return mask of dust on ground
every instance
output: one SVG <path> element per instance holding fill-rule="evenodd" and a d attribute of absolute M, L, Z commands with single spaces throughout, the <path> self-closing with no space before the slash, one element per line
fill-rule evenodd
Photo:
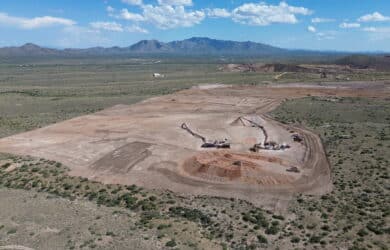
<path fill-rule="evenodd" d="M 39 129 L 5 138 L 0 140 L 0 152 L 37 156 L 61 162 L 69 167 L 71 175 L 80 176 L 105 183 L 126 184 L 134 184 L 153 189 L 167 189 L 179 193 L 190 195 L 206 195 L 237 198 L 249 201 L 257 205 L 270 206 L 283 206 L 297 193 L 324 194 L 331 190 L 331 170 L 320 139 L 316 134 L 304 128 L 287 126 L 272 119 L 266 114 L 288 98 L 297 98 L 307 96 L 362 96 L 366 97 L 389 96 L 389 85 L 385 83 L 334 84 L 330 83 L 315 86 L 298 84 L 271 86 L 245 86 L 208 88 L 194 88 L 169 95 L 152 98 L 134 105 L 118 105 L 93 114 L 79 117 Z M 266 136 L 256 127 L 234 123 L 240 117 L 257 122 L 266 129 L 269 140 L 275 141 L 279 145 L 285 144 L 291 147 L 283 150 L 261 150 L 255 153 L 249 150 L 254 144 L 263 142 Z M 179 127 L 185 122 L 191 129 L 211 141 L 227 138 L 231 145 L 230 149 L 206 149 L 201 147 L 203 141 Z M 292 134 L 299 134 L 303 140 L 299 142 L 293 140 Z M 296 167 L 296 172 L 287 171 L 292 167 Z"/>

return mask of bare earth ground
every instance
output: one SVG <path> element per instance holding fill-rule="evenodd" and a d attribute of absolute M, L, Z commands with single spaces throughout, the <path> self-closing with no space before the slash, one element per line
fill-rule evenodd
<path fill-rule="evenodd" d="M 295 193 L 324 194 L 332 189 L 329 165 L 321 141 L 317 135 L 303 128 L 288 127 L 271 119 L 265 114 L 274 109 L 286 98 L 297 98 L 307 96 L 339 96 L 384 97 L 389 96 L 389 85 L 385 83 L 357 83 L 335 84 L 329 83 L 325 85 L 313 85 L 294 84 L 264 87 L 243 86 L 222 88 L 218 86 L 195 88 L 147 100 L 131 106 L 118 105 L 94 114 L 79 117 L 29 132 L 0 139 L 0 152 L 36 156 L 61 162 L 71 168 L 71 175 L 87 177 L 105 183 L 134 184 L 153 189 L 166 189 L 185 194 L 233 197 L 246 200 L 258 205 L 278 208 L 285 207 L 288 201 Z M 270 140 L 291 145 L 290 149 L 278 151 L 249 152 L 250 146 L 263 140 L 261 131 L 251 126 L 235 122 L 240 116 L 264 125 Z M 232 148 L 227 150 L 201 149 L 201 141 L 179 127 L 184 122 L 195 131 L 209 139 L 221 139 L 228 138 L 232 143 Z M 291 137 L 291 131 L 297 132 L 305 138 L 303 143 L 294 142 Z M 285 170 L 292 166 L 297 167 L 301 173 L 292 173 Z M 241 162 L 240 166 L 234 165 L 237 160 Z"/>

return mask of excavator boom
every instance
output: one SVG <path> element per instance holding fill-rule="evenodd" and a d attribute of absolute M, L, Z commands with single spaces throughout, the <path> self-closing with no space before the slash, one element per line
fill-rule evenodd
<path fill-rule="evenodd" d="M 253 125 L 255 127 L 257 127 L 261 129 L 264 135 L 264 140 L 263 145 L 265 145 L 266 144 L 268 140 L 268 136 L 267 132 L 263 126 L 257 123 L 245 118 L 246 117 L 243 117 L 241 118 L 247 121 Z"/>
<path fill-rule="evenodd" d="M 202 140 L 203 143 L 201 147 L 204 148 L 230 148 L 230 144 L 227 139 L 223 140 L 207 141 L 206 138 L 194 132 L 188 127 L 186 123 L 183 123 L 181 126 L 182 129 L 185 130 L 193 136 Z"/>
<path fill-rule="evenodd" d="M 183 123 L 181 126 L 181 128 L 185 130 L 191 134 L 191 135 L 200 139 L 204 142 L 202 143 L 206 143 L 206 138 L 192 131 L 186 124 L 187 123 Z"/>

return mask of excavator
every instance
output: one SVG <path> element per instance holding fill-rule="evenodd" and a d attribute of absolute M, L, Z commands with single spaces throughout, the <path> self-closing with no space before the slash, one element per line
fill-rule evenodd
<path fill-rule="evenodd" d="M 182 129 L 185 130 L 193 136 L 202 140 L 203 144 L 200 146 L 203 148 L 215 148 L 219 149 L 226 148 L 230 148 L 230 144 L 228 140 L 227 139 L 221 140 L 217 140 L 209 141 L 204 137 L 194 132 L 188 127 L 186 123 L 183 123 L 181 126 Z"/>
<path fill-rule="evenodd" d="M 250 148 L 250 151 L 255 152 L 259 152 L 259 150 L 277 150 L 289 148 L 290 146 L 284 143 L 280 145 L 277 143 L 273 141 L 268 141 L 268 134 L 265 128 L 261 125 L 255 122 L 245 118 L 246 117 L 242 117 L 239 119 L 242 119 L 248 122 L 253 126 L 251 127 L 256 127 L 260 129 L 263 133 L 264 137 L 264 139 L 263 143 L 260 143 L 254 144 L 254 146 Z"/>

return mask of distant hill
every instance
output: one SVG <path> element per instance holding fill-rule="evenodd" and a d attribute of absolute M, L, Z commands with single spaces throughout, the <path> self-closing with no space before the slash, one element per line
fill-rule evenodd
<path fill-rule="evenodd" d="M 144 53 L 160 53 L 175 52 L 175 50 L 166 43 L 160 42 L 156 40 L 143 40 L 133 45 L 128 48 L 129 52 Z"/>
<path fill-rule="evenodd" d="M 192 38 L 180 41 L 174 41 L 167 43 L 160 42 L 155 40 L 143 40 L 129 47 L 130 52 L 137 53 L 165 53 L 191 55 L 208 55 L 212 54 L 225 55 L 270 55 L 288 53 L 290 50 L 283 49 L 260 43 L 249 42 L 240 42 L 220 40 L 198 37 Z"/>
<path fill-rule="evenodd" d="M 242 42 L 212 39 L 204 37 L 194 37 L 189 39 L 178 41 L 174 41 L 166 43 L 155 40 L 143 40 L 127 47 L 111 47 L 107 48 L 101 47 L 96 47 L 84 49 L 55 49 L 45 48 L 29 43 L 19 47 L 8 47 L 0 48 L 0 58 L 37 57 L 76 57 L 99 56 L 140 56 L 144 55 L 148 56 L 152 55 L 167 56 L 193 56 L 197 57 L 216 56 L 222 56 L 262 58 L 289 58 L 293 60 L 300 59 L 333 60 L 342 56 L 348 55 L 348 53 L 314 51 L 302 50 L 292 50 L 280 48 L 265 44 L 248 41 Z"/>
<path fill-rule="evenodd" d="M 28 43 L 24 45 L 19 47 L 8 47 L 0 48 L 0 56 L 46 56 L 55 55 L 59 52 L 58 51 L 54 49 L 43 48 L 34 44 L 30 43 Z"/>
<path fill-rule="evenodd" d="M 390 70 L 390 56 L 376 55 L 351 55 L 344 57 L 337 60 L 335 64 L 344 65 L 348 65 L 355 68 L 366 69 L 375 69 L 379 71 L 386 71 Z"/>
<path fill-rule="evenodd" d="M 240 42 L 220 40 L 198 37 L 194 37 L 192 38 L 180 41 L 175 41 L 166 43 L 155 40 L 143 40 L 128 47 L 109 47 L 111 48 L 96 47 L 84 49 L 63 49 L 63 50 L 44 48 L 34 44 L 29 43 L 19 47 L 6 47 L 0 48 L 0 57 L 42 56 L 97 56 L 120 55 L 145 54 L 160 54 L 183 55 L 192 55 L 196 56 L 209 55 L 234 55 L 269 56 L 293 53 L 293 51 L 275 47 L 269 45 L 247 41 L 248 42 Z"/>

